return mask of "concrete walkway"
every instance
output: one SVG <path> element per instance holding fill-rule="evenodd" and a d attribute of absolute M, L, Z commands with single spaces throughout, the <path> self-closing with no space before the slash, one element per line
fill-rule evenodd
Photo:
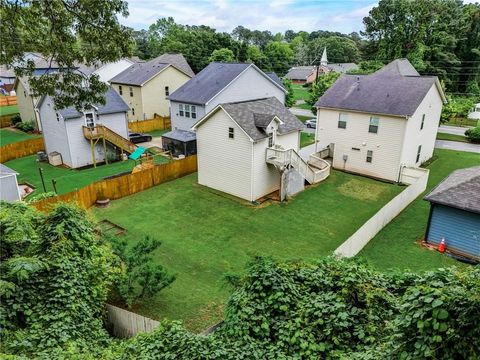
<path fill-rule="evenodd" d="M 462 127 L 454 126 L 440 125 L 438 131 L 440 133 L 444 133 L 458 135 L 464 136 L 465 131 L 471 127 Z"/>
<path fill-rule="evenodd" d="M 445 149 L 452 150 L 470 152 L 479 153 L 480 155 L 480 145 L 478 144 L 474 144 L 461 142 L 451 141 L 440 140 L 436 140 L 435 144 L 435 148 Z"/>

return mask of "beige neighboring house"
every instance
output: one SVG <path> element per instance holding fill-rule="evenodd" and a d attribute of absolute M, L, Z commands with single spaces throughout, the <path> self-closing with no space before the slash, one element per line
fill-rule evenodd
<path fill-rule="evenodd" d="M 432 157 L 443 104 L 446 99 L 437 77 L 427 76 L 420 76 L 407 59 L 397 59 L 371 75 L 343 75 L 333 85 L 317 102 L 316 152 L 327 146 L 334 168 L 395 182 L 401 182 L 403 168 L 408 167 L 417 167 Z"/>
<path fill-rule="evenodd" d="M 40 97 L 34 96 L 29 84 L 27 77 L 17 77 L 14 84 L 14 89 L 16 93 L 17 99 L 17 104 L 22 121 L 28 121 L 33 120 L 37 125 L 37 129 L 41 131 L 41 125 L 38 114 L 36 110 L 36 107 Z"/>
<path fill-rule="evenodd" d="M 162 116 L 169 116 L 170 112 L 169 110 L 170 104 L 167 97 L 194 76 L 193 72 L 182 54 L 164 54 L 145 63 L 136 63 L 110 80 L 112 86 L 130 107 L 128 114 L 129 121 L 135 121 L 154 118 L 155 114 Z"/>

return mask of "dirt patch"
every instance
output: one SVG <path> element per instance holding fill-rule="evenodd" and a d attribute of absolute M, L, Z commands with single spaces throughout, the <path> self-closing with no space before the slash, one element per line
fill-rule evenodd
<path fill-rule="evenodd" d="M 338 187 L 338 191 L 343 195 L 349 197 L 361 200 L 370 201 L 375 201 L 379 199 L 386 191 L 386 190 L 382 185 L 373 183 L 368 183 L 355 179 L 351 179 Z"/>

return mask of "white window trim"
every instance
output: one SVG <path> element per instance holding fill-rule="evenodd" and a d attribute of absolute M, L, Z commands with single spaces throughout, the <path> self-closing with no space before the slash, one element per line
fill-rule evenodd
<path fill-rule="evenodd" d="M 87 120 L 87 114 L 91 114 L 92 116 L 93 126 L 94 128 L 96 124 L 96 120 L 95 113 L 91 111 L 87 112 L 84 112 L 84 116 L 85 126 L 89 127 Z"/>

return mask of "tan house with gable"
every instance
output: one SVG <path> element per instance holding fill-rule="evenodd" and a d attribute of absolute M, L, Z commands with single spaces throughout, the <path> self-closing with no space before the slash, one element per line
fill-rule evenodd
<path fill-rule="evenodd" d="M 437 77 L 421 76 L 407 59 L 397 59 L 371 75 L 343 75 L 334 84 L 317 102 L 316 152 L 328 146 L 334 168 L 395 182 L 402 182 L 402 172 L 405 167 L 417 167 L 432 157 L 443 104 L 446 99 Z"/>
<path fill-rule="evenodd" d="M 131 66 L 110 80 L 111 85 L 129 106 L 130 110 L 128 116 L 129 121 L 135 121 L 154 118 L 155 114 L 162 116 L 169 116 L 170 112 L 170 104 L 167 97 L 194 76 L 193 72 L 182 54 L 164 54 L 145 63 L 137 63 Z"/>

